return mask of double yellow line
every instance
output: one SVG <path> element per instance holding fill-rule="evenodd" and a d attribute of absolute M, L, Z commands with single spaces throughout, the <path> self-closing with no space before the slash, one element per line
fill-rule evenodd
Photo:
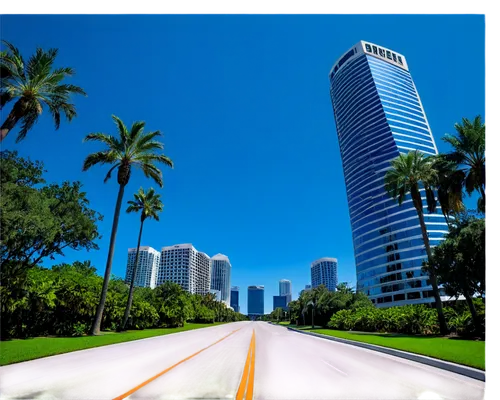
<path fill-rule="evenodd" d="M 242 377 L 236 396 L 236 400 L 252 400 L 253 396 L 254 379 L 255 363 L 255 330 L 253 330 L 252 336 L 249 348 L 245 365 Z"/>

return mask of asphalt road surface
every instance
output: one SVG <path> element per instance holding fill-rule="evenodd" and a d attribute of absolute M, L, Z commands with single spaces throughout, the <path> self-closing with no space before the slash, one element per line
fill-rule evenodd
<path fill-rule="evenodd" d="M 117 400 L 130 399 L 230 399 L 243 400 L 258 399 L 281 400 L 332 399 L 353 400 L 478 400 L 484 398 L 484 382 L 414 362 L 369 350 L 296 333 L 264 322 L 239 322 L 196 330 L 91 349 L 0 367 L 0 399 L 88 400 L 101 399 Z"/>

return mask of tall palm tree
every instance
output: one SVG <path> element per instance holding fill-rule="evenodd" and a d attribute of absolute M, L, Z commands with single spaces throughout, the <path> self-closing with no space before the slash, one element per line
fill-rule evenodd
<path fill-rule="evenodd" d="M 28 132 L 37 121 L 45 105 L 52 115 L 56 130 L 60 127 L 61 114 L 65 115 L 66 119 L 70 121 L 77 115 L 75 106 L 70 101 L 70 95 L 77 94 L 86 95 L 83 89 L 77 86 L 62 83 L 63 79 L 74 75 L 74 70 L 68 67 L 58 68 L 52 68 L 59 50 L 50 48 L 47 52 L 38 47 L 25 65 L 19 50 L 10 43 L 4 40 L 3 42 L 8 49 L 0 54 L 1 81 L 0 90 L 0 110 L 9 102 L 16 100 L 10 112 L 0 129 L 0 141 L 1 143 L 18 122 L 22 123 L 17 137 L 16 142 L 23 140 Z"/>
<path fill-rule="evenodd" d="M 455 126 L 458 136 L 446 134 L 443 140 L 448 143 L 453 147 L 453 151 L 444 155 L 447 159 L 458 164 L 465 176 L 464 183 L 464 188 L 469 195 L 476 190 L 482 195 L 478 202 L 478 209 L 485 213 L 485 125 L 481 120 L 481 116 L 476 116 L 472 122 L 466 118 L 462 118 L 462 124 L 456 122 Z"/>
<path fill-rule="evenodd" d="M 133 291 L 137 270 L 139 258 L 139 253 L 144 221 L 149 218 L 152 218 L 159 222 L 159 213 L 163 211 L 163 204 L 160 199 L 160 195 L 156 193 L 152 187 L 145 193 L 141 186 L 138 192 L 134 194 L 134 200 L 128 201 L 129 206 L 126 211 L 127 213 L 136 212 L 141 212 L 140 220 L 141 222 L 136 252 L 135 259 L 129 291 L 128 299 L 126 309 L 124 315 L 121 329 L 125 331 L 130 312 L 133 298 Z"/>
<path fill-rule="evenodd" d="M 436 180 L 433 184 L 436 189 L 438 201 L 441 207 L 441 210 L 447 222 L 448 226 L 450 226 L 450 215 L 454 218 L 465 209 L 463 201 L 463 187 L 465 179 L 465 174 L 463 170 L 457 168 L 457 164 L 447 159 L 445 155 L 440 154 L 431 157 L 436 174 Z"/>
<path fill-rule="evenodd" d="M 392 168 L 387 171 L 385 178 L 385 188 L 387 192 L 392 198 L 397 199 L 400 206 L 409 192 L 414 206 L 417 212 L 421 229 L 426 252 L 429 259 L 432 255 L 423 213 L 423 203 L 420 191 L 420 187 L 424 187 L 427 203 L 428 211 L 432 213 L 436 210 L 436 199 L 431 185 L 437 180 L 437 175 L 436 171 L 433 167 L 433 159 L 424 157 L 423 153 L 416 150 L 411 151 L 407 154 L 401 154 L 391 162 Z M 444 315 L 436 277 L 433 271 L 429 270 L 429 275 L 437 310 L 440 327 L 440 331 L 443 335 L 448 333 L 448 329 Z"/>
<path fill-rule="evenodd" d="M 114 217 L 103 285 L 100 299 L 91 333 L 95 335 L 99 334 L 109 281 L 111 273 L 114 250 L 121 206 L 125 188 L 129 181 L 133 165 L 141 169 L 147 178 L 152 178 L 159 186 L 163 187 L 162 171 L 155 164 L 164 164 L 172 168 L 174 164 L 166 155 L 155 153 L 155 150 L 163 150 L 163 144 L 154 139 L 162 134 L 158 131 L 144 133 L 145 122 L 134 122 L 130 131 L 119 118 L 113 115 L 112 117 L 118 127 L 118 138 L 104 133 L 90 133 L 84 138 L 85 142 L 96 141 L 107 145 L 106 149 L 88 155 L 84 161 L 83 172 L 98 164 L 104 165 L 109 164 L 113 165 L 104 178 L 105 183 L 111 178 L 113 170 L 118 168 L 117 179 L 119 190 L 115 208 Z"/>

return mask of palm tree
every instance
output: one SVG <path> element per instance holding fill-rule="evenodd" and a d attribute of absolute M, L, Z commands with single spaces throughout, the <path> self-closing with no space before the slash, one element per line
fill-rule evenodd
<path fill-rule="evenodd" d="M 119 118 L 113 115 L 112 117 L 118 128 L 118 138 L 104 133 L 89 133 L 83 141 L 96 141 L 106 145 L 107 149 L 90 154 L 84 159 L 83 172 L 98 164 L 104 165 L 109 164 L 113 165 L 104 178 L 105 183 L 111 178 L 113 170 L 118 168 L 117 179 L 119 190 L 115 210 L 106 267 L 100 301 L 97 310 L 91 333 L 95 335 L 99 334 L 100 328 L 112 266 L 113 256 L 121 206 L 125 188 L 129 181 L 133 166 L 140 168 L 147 178 L 152 178 L 159 186 L 163 188 L 162 172 L 155 164 L 164 164 L 172 168 L 174 163 L 165 155 L 155 153 L 155 150 L 163 150 L 163 144 L 154 139 L 162 134 L 158 131 L 148 133 L 144 132 L 145 122 L 134 122 L 130 131 Z"/>
<path fill-rule="evenodd" d="M 153 218 L 157 221 L 159 221 L 159 214 L 163 209 L 163 204 L 160 199 L 160 195 L 156 193 L 152 187 L 145 193 L 141 186 L 138 192 L 134 194 L 134 200 L 128 201 L 129 206 L 126 211 L 127 213 L 136 212 L 141 212 L 141 216 L 140 218 L 141 222 L 137 246 L 134 265 L 132 275 L 127 304 L 122 323 L 122 330 L 125 330 L 129 316 L 131 308 L 133 296 L 133 291 L 137 270 L 139 257 L 139 253 L 144 221 L 148 218 Z"/>
<path fill-rule="evenodd" d="M 431 186 L 437 179 L 437 173 L 433 166 L 433 162 L 432 158 L 426 158 L 420 151 L 411 151 L 407 154 L 401 154 L 391 162 L 392 168 L 387 171 L 385 178 L 385 188 L 387 192 L 393 199 L 397 199 L 400 206 L 409 192 L 414 206 L 417 212 L 421 229 L 427 257 L 430 258 L 432 253 L 423 214 L 423 203 L 420 191 L 421 185 L 424 188 L 427 202 L 428 211 L 432 213 L 436 210 L 436 200 Z M 433 271 L 429 271 L 429 275 L 438 314 L 441 334 L 446 335 L 448 331 L 438 287 L 436 277 Z"/>
<path fill-rule="evenodd" d="M 9 102 L 16 100 L 8 116 L 0 128 L 0 142 L 4 140 L 10 131 L 21 121 L 21 125 L 16 142 L 23 140 L 28 132 L 37 121 L 45 105 L 52 115 L 56 130 L 60 127 L 61 112 L 69 122 L 77 115 L 75 105 L 69 102 L 71 94 L 80 94 L 86 96 L 84 90 L 77 86 L 62 83 L 63 79 L 74 75 L 74 70 L 68 67 L 60 68 L 52 68 L 58 52 L 57 48 L 45 51 L 40 48 L 30 57 L 26 65 L 18 49 L 8 42 L 3 40 L 8 50 L 1 53 L 0 58 L 1 75 L 0 104 L 0 110 Z"/>
<path fill-rule="evenodd" d="M 469 195 L 476 190 L 480 192 L 481 196 L 478 202 L 478 209 L 485 213 L 485 125 L 481 120 L 481 116 L 476 116 L 472 122 L 466 118 L 462 118 L 462 124 L 456 122 L 455 126 L 458 136 L 446 134 L 443 140 L 448 143 L 453 147 L 453 151 L 445 155 L 446 159 L 454 162 L 461 167 L 465 177 L 463 184 L 466 191 Z"/>
<path fill-rule="evenodd" d="M 438 201 L 441 207 L 441 210 L 447 222 L 448 226 L 450 226 L 450 216 L 455 217 L 465 209 L 463 202 L 463 188 L 465 177 L 464 171 L 457 168 L 457 164 L 448 160 L 445 155 L 440 154 L 432 157 L 433 167 L 436 172 L 436 181 L 433 183 L 436 189 Z"/>

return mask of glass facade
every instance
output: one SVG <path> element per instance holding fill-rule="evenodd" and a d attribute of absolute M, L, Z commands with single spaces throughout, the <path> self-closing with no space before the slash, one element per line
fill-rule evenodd
<path fill-rule="evenodd" d="M 234 286 L 234 287 L 231 288 L 230 307 L 232 307 L 235 312 L 239 312 L 240 311 L 239 302 L 239 287 Z"/>
<path fill-rule="evenodd" d="M 330 91 L 342 159 L 350 216 L 355 256 L 358 288 L 364 291 L 376 305 L 386 306 L 433 301 L 429 279 L 420 269 L 426 255 L 418 217 L 408 194 L 401 206 L 387 195 L 384 186 L 384 178 L 392 160 L 401 153 L 418 150 L 428 155 L 437 155 L 437 149 L 419 96 L 407 66 L 405 57 L 383 47 L 361 41 L 340 58 L 330 73 Z M 436 213 L 429 215 L 425 206 L 424 217 L 432 248 L 442 240 L 447 232 L 447 225 L 439 207 Z M 421 189 L 423 202 L 426 207 L 425 191 Z"/>
<path fill-rule="evenodd" d="M 248 315 L 264 315 L 264 286 L 248 286 Z"/>
<path fill-rule="evenodd" d="M 338 283 L 337 270 L 337 259 L 333 258 L 323 258 L 315 261 L 311 264 L 311 277 L 312 287 L 315 288 L 320 285 L 324 285 L 330 291 L 335 291 Z"/>
<path fill-rule="evenodd" d="M 288 309 L 287 307 L 288 303 L 288 296 L 286 295 L 280 295 L 278 296 L 273 296 L 273 310 L 275 310 L 277 308 L 281 308 L 285 311 L 289 310 Z"/>
<path fill-rule="evenodd" d="M 220 291 L 220 301 L 225 302 L 229 307 L 230 299 L 230 285 L 231 265 L 229 261 L 228 257 L 222 254 L 217 254 L 211 258 L 211 279 L 210 288 L 216 290 Z"/>
<path fill-rule="evenodd" d="M 160 259 L 160 253 L 153 248 L 148 246 L 141 246 L 139 249 L 139 255 L 135 281 L 134 284 L 135 287 L 145 287 L 156 288 L 156 283 L 158 270 Z M 128 251 L 127 267 L 126 272 L 125 282 L 129 284 L 132 280 L 133 270 L 136 258 L 136 248 L 130 248 Z"/>

